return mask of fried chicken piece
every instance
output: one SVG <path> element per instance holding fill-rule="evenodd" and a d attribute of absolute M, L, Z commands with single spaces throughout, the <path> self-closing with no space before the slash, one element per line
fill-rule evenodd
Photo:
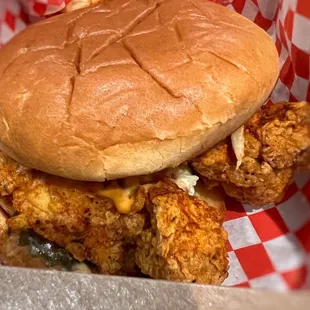
<path fill-rule="evenodd" d="M 17 188 L 21 186 L 29 181 L 31 177 L 30 170 L 25 168 L 9 158 L 4 155 L 0 152 L 0 196 L 6 196 L 11 194 Z"/>
<path fill-rule="evenodd" d="M 310 147 L 310 104 L 306 102 L 300 102 L 296 103 L 281 103 L 264 107 L 261 110 L 254 118 L 249 121 L 248 128 L 252 133 L 261 143 L 262 147 L 260 152 L 262 159 L 268 163 L 273 168 L 280 169 L 294 166 L 300 154 Z"/>
<path fill-rule="evenodd" d="M 221 142 L 209 151 L 192 161 L 193 168 L 202 176 L 207 187 L 221 184 L 228 195 L 253 206 L 261 206 L 266 204 L 279 202 L 282 198 L 286 189 L 293 179 L 295 171 L 301 167 L 305 168 L 309 167 L 310 132 L 309 125 L 310 105 L 304 101 L 297 103 L 280 103 L 273 105 L 264 106 L 259 112 L 255 114 L 245 126 L 245 148 L 241 166 L 236 170 L 236 160 L 229 138 Z"/>
<path fill-rule="evenodd" d="M 227 234 L 222 225 L 224 218 L 225 211 L 223 209 L 211 207 L 205 202 L 195 197 L 190 196 L 180 189 L 171 181 L 160 182 L 149 190 L 147 208 L 150 215 L 150 226 L 142 232 L 137 241 L 136 261 L 143 273 L 147 274 L 156 279 L 164 279 L 177 281 L 216 284 L 220 284 L 227 276 L 228 266 L 228 262 L 226 250 Z"/>
<path fill-rule="evenodd" d="M 300 153 L 296 160 L 295 164 L 296 166 L 296 170 L 299 172 L 309 172 L 310 170 L 310 148 L 308 148 L 308 149 Z"/>
<path fill-rule="evenodd" d="M 13 180 L 9 191 L 4 191 L 0 202 L 7 210 L 13 209 L 7 222 L 6 234 L 1 233 L 0 251 L 8 264 L 31 266 L 38 263 L 38 259 L 30 259 L 27 250 L 17 246 L 18 237 L 25 229 L 32 231 L 67 250 L 78 261 L 88 260 L 99 267 L 100 272 L 107 274 L 138 275 L 138 262 L 143 272 L 156 278 L 160 278 L 190 282 L 219 283 L 227 276 L 227 260 L 225 248 L 227 239 L 226 233 L 222 227 L 224 208 L 214 209 L 201 200 L 190 196 L 171 181 L 161 182 L 154 186 L 158 181 L 150 178 L 151 184 L 142 185 L 134 191 L 137 180 L 120 180 L 125 192 L 131 194 L 125 200 L 125 204 L 133 200 L 130 214 L 119 214 L 112 191 L 122 191 L 113 183 L 91 183 L 68 180 L 32 170 L 28 171 L 25 178 L 19 178 L 19 165 L 5 158 L 5 162 L 0 170 L 4 178 Z M 144 239 L 152 233 L 158 244 L 148 244 Z M 149 256 L 148 250 L 155 246 L 155 255 Z M 212 204 L 216 197 L 207 196 Z M 175 219 L 171 224 L 171 217 L 176 211 Z M 193 255 L 186 260 L 186 253 Z M 117 201 L 122 211 L 121 202 Z M 28 257 L 25 263 L 23 257 Z"/>
<path fill-rule="evenodd" d="M 134 259 L 127 259 L 128 250 L 135 244 L 135 239 L 141 232 L 144 226 L 145 219 L 143 214 L 135 214 L 123 215 L 118 212 L 110 199 L 98 197 L 91 189 L 91 184 L 72 181 L 45 175 L 45 181 L 41 182 L 35 179 L 24 187 L 14 191 L 13 196 L 13 206 L 19 215 L 9 219 L 8 224 L 12 231 L 20 231 L 26 228 L 30 228 L 45 238 L 56 243 L 71 253 L 78 261 L 89 260 L 99 266 L 101 273 L 110 274 L 124 274 L 134 268 Z"/>
<path fill-rule="evenodd" d="M 272 169 L 268 163 L 264 162 L 261 164 L 256 160 L 249 157 L 245 157 L 239 170 L 229 168 L 227 174 L 231 182 L 226 183 L 222 183 L 224 189 L 227 194 L 251 205 L 256 206 L 260 206 L 280 201 L 287 187 L 293 179 L 293 172 L 291 168 L 277 169 Z"/>

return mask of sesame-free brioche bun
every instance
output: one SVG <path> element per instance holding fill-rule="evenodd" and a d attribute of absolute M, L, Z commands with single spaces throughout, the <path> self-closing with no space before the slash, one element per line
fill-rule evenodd
<path fill-rule="evenodd" d="M 278 58 L 276 48 L 267 33 L 245 18 L 221 6 L 205 0 L 133 0 L 110 0 L 88 8 L 50 18 L 29 27 L 4 46 L 0 53 L 0 148 L 10 156 L 26 166 L 72 179 L 97 181 L 151 173 L 169 167 L 173 167 L 203 152 L 244 124 L 266 100 L 273 88 L 278 76 Z"/>

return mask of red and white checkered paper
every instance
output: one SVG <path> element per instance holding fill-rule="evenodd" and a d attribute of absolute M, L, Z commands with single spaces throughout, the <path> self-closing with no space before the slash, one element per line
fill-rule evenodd
<path fill-rule="evenodd" d="M 241 287 L 262 288 L 284 291 L 302 288 L 310 288 L 310 180 L 309 175 L 299 176 L 290 187 L 282 203 L 278 205 L 267 206 L 257 210 L 232 200 L 227 201 L 228 212 L 224 225 L 229 234 L 229 242 L 230 274 L 224 285 Z M 270 98 L 272 102 L 287 100 L 293 101 L 310 100 L 310 0 L 209 0 L 221 4 L 240 13 L 256 23 L 264 29 L 273 37 L 279 53 L 281 68 L 279 81 Z M 70 0 L 0 0 L 0 47 L 7 42 L 31 21 L 61 11 Z"/>

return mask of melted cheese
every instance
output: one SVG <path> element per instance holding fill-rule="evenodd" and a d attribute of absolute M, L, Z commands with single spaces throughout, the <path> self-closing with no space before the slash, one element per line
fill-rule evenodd
<path fill-rule="evenodd" d="M 97 190 L 97 196 L 111 199 L 119 213 L 126 214 L 130 213 L 132 211 L 132 207 L 135 201 L 135 194 L 139 186 L 143 186 L 147 190 L 161 179 L 165 177 L 170 179 L 180 188 L 187 192 L 191 195 L 194 195 L 195 191 L 195 186 L 199 178 L 195 175 L 191 174 L 190 170 L 186 166 L 172 169 L 168 169 L 160 173 L 162 177 L 160 179 L 155 173 L 147 176 L 131 177 L 112 182 L 112 183 L 105 188 Z"/>
<path fill-rule="evenodd" d="M 120 187 L 116 182 L 104 189 L 98 191 L 98 196 L 110 199 L 112 200 L 115 206 L 119 213 L 127 214 L 131 212 L 132 206 L 135 200 L 135 192 L 139 185 L 136 182 L 128 184 L 129 186 L 125 188 Z"/>

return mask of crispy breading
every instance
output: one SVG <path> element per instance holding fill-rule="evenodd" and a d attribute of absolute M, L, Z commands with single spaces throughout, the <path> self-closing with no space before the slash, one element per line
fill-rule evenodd
<path fill-rule="evenodd" d="M 227 195 L 238 199 L 254 206 L 259 206 L 280 201 L 287 187 L 293 178 L 293 172 L 291 168 L 277 169 L 272 169 L 268 163 L 264 162 L 261 164 L 256 160 L 249 157 L 245 157 L 239 170 L 233 169 L 228 170 L 227 174 L 231 182 L 222 183 L 224 189 Z"/>
<path fill-rule="evenodd" d="M 297 158 L 295 164 L 298 172 L 307 172 L 307 174 L 310 170 L 310 148 L 308 148 L 308 149 L 300 153 Z"/>
<path fill-rule="evenodd" d="M 124 274 L 128 270 L 135 267 L 133 262 L 129 267 L 126 254 L 137 235 L 141 233 L 145 220 L 143 214 L 120 215 L 110 200 L 96 196 L 91 189 L 91 184 L 66 180 L 46 175 L 44 182 L 34 180 L 21 189 L 16 190 L 13 194 L 13 206 L 19 215 L 8 219 L 8 225 L 14 232 L 26 228 L 30 228 L 47 239 L 55 242 L 66 249 L 77 259 L 81 261 L 87 259 L 99 266 L 101 272 L 108 274 Z"/>
<path fill-rule="evenodd" d="M 228 195 L 253 206 L 259 206 L 271 203 L 279 202 L 282 198 L 286 189 L 293 179 L 295 171 L 302 167 L 309 167 L 310 130 L 309 126 L 310 104 L 305 102 L 297 103 L 281 103 L 265 106 L 257 113 L 252 118 L 245 126 L 245 153 L 240 167 L 236 170 L 236 161 L 229 138 L 221 142 L 209 151 L 192 161 L 192 165 L 197 172 L 203 176 L 203 179 L 207 187 L 221 184 Z"/>
<path fill-rule="evenodd" d="M 248 125 L 255 137 L 260 141 L 262 146 L 260 154 L 263 160 L 270 164 L 271 168 L 280 169 L 289 167 L 293 167 L 300 154 L 308 148 L 310 147 L 310 104 L 306 102 L 300 102 L 296 103 L 280 103 L 263 108 L 258 114 L 259 120 L 259 125 L 255 127 L 251 120 Z"/>
<path fill-rule="evenodd" d="M 143 273 L 147 274 L 156 279 L 164 279 L 177 281 L 216 284 L 220 284 L 227 276 L 228 266 L 228 262 L 226 250 L 227 234 L 222 226 L 225 212 L 219 208 L 210 207 L 207 203 L 194 197 L 188 195 L 173 183 L 167 181 L 165 182 L 160 182 L 149 190 L 147 208 L 150 214 L 150 226 L 142 232 L 137 241 L 136 261 Z"/>
<path fill-rule="evenodd" d="M 9 195 L 17 188 L 28 182 L 31 176 L 30 174 L 30 170 L 25 168 L 9 158 L 0 152 L 0 196 L 4 196 Z"/>
<path fill-rule="evenodd" d="M 19 165 L 3 156 L 3 164 L 0 168 L 0 175 L 11 182 L 8 191 L 3 185 L 2 203 L 10 212 L 10 218 L 6 221 L 12 234 L 2 234 L 3 242 L 1 248 L 5 252 L 6 261 L 22 266 L 25 249 L 16 247 L 19 233 L 25 229 L 29 229 L 64 248 L 76 259 L 80 261 L 88 260 L 98 266 L 102 274 L 137 275 L 137 264 L 144 273 L 156 278 L 189 282 L 220 284 L 227 275 L 228 263 L 226 251 L 227 234 L 222 226 L 225 210 L 224 205 L 217 202 L 223 200 L 211 195 L 209 200 L 219 207 L 211 207 L 203 200 L 190 196 L 187 192 L 182 190 L 172 181 L 159 182 L 151 177 L 152 184 L 142 185 L 134 191 L 134 201 L 130 214 L 120 214 L 110 198 L 101 197 L 102 192 L 110 184 L 83 182 L 68 180 L 36 171 L 21 169 Z M 27 259 L 29 266 L 38 260 Z M 125 185 L 131 181 L 121 180 Z M 15 260 L 10 256 L 18 254 Z M 147 242 L 151 236 L 152 243 Z M 10 253 L 6 253 L 6 249 L 10 249 Z"/>

